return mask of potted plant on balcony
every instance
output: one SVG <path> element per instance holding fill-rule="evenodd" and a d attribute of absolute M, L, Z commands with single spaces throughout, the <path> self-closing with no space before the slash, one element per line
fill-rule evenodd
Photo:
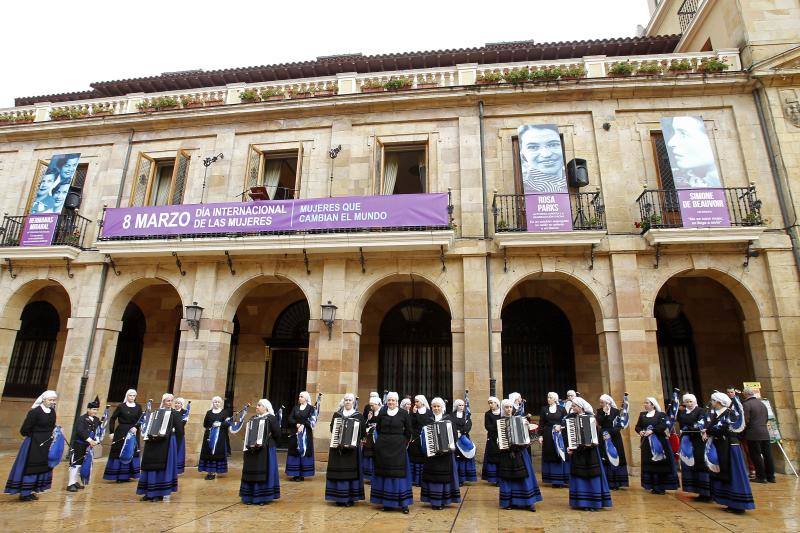
<path fill-rule="evenodd" d="M 135 105 L 140 112 L 149 113 L 156 111 L 155 107 L 149 99 L 145 99 Z"/>
<path fill-rule="evenodd" d="M 716 58 L 711 58 L 707 59 L 703 59 L 697 67 L 698 72 L 709 73 L 716 73 L 724 71 L 728 68 L 728 64 L 724 60 L 720 60 Z"/>
<path fill-rule="evenodd" d="M 203 98 L 204 106 L 208 107 L 219 106 L 224 104 L 224 99 L 219 96 L 220 95 L 208 95 Z"/>
<path fill-rule="evenodd" d="M 255 89 L 245 89 L 239 92 L 239 96 L 242 103 L 254 103 L 262 101 L 262 99 L 259 91 Z"/>
<path fill-rule="evenodd" d="M 497 84 L 503 81 L 503 74 L 498 71 L 483 71 L 476 76 L 476 82 L 478 85 L 482 85 Z"/>
<path fill-rule="evenodd" d="M 68 120 L 72 118 L 69 108 L 53 108 L 50 112 L 50 120 L 57 121 Z"/>
<path fill-rule="evenodd" d="M 163 96 L 152 99 L 152 104 L 157 111 L 161 111 L 178 109 L 180 106 L 179 101 L 176 97 L 168 96 Z"/>
<path fill-rule="evenodd" d="M 3 126 L 13 124 L 15 116 L 11 113 L 3 113 L 1 114 L 0 115 L 0 126 Z"/>
<path fill-rule="evenodd" d="M 508 229 L 508 224 L 504 219 L 500 219 L 497 224 L 496 229 L 496 231 L 500 232 L 509 230 Z"/>
<path fill-rule="evenodd" d="M 523 84 L 531 79 L 531 71 L 526 67 L 521 69 L 515 69 L 504 71 L 503 78 L 506 82 L 516 86 Z"/>
<path fill-rule="evenodd" d="M 647 232 L 651 227 L 660 225 L 662 221 L 661 215 L 656 213 L 651 214 L 644 216 L 641 222 L 635 222 L 634 225 L 637 229 L 641 229 L 641 233 Z"/>
<path fill-rule="evenodd" d="M 745 215 L 742 219 L 742 225 L 747 226 L 755 226 L 764 224 L 766 222 L 762 218 L 759 212 L 755 211 L 751 211 Z"/>
<path fill-rule="evenodd" d="M 417 79 L 416 88 L 434 88 L 439 87 L 439 83 L 434 74 L 427 74 Z"/>
<path fill-rule="evenodd" d="M 324 87 L 318 89 L 313 92 L 313 96 L 317 97 L 320 96 L 335 96 L 338 92 L 338 87 L 335 83 L 327 82 Z"/>
<path fill-rule="evenodd" d="M 635 74 L 638 76 L 657 76 L 663 73 L 664 68 L 662 64 L 658 62 L 643 62 L 637 66 Z"/>
<path fill-rule="evenodd" d="M 13 121 L 14 124 L 19 124 L 32 123 L 35 119 L 35 115 L 33 111 L 24 111 L 16 114 L 16 115 Z"/>
<path fill-rule="evenodd" d="M 188 95 L 184 96 L 181 96 L 180 100 L 182 108 L 188 108 L 186 109 L 195 108 L 199 108 L 204 106 L 204 101 L 201 97 L 192 95 Z"/>
<path fill-rule="evenodd" d="M 559 79 L 563 76 L 565 71 L 559 66 L 553 67 L 547 67 L 536 70 L 530 72 L 530 79 L 533 81 L 551 81 Z"/>
<path fill-rule="evenodd" d="M 291 99 L 306 98 L 312 97 L 315 94 L 311 86 L 304 84 L 298 85 L 300 86 L 291 87 L 287 92 Z"/>
<path fill-rule="evenodd" d="M 692 62 L 688 59 L 673 59 L 668 66 L 668 70 L 673 74 L 691 73 L 693 67 Z"/>
<path fill-rule="evenodd" d="M 392 78 L 383 84 L 384 88 L 388 91 L 396 91 L 410 89 L 412 86 L 412 79 L 404 77 L 399 78 Z"/>
<path fill-rule="evenodd" d="M 260 90 L 261 101 L 271 101 L 282 100 L 286 98 L 286 95 L 281 88 L 273 87 L 268 87 Z"/>
<path fill-rule="evenodd" d="M 628 60 L 623 62 L 615 62 L 608 70 L 608 75 L 611 77 L 626 77 L 632 75 L 634 68 L 632 64 Z"/>
<path fill-rule="evenodd" d="M 385 90 L 384 83 L 379 79 L 367 79 L 362 82 L 361 87 L 361 92 L 365 93 L 384 92 Z"/>
<path fill-rule="evenodd" d="M 114 111 L 112 105 L 109 103 L 97 103 L 92 105 L 91 116 L 96 117 L 113 115 Z"/>
<path fill-rule="evenodd" d="M 579 79 L 585 77 L 587 73 L 585 68 L 581 65 L 574 65 L 562 70 L 561 79 L 564 80 L 574 80 Z"/>

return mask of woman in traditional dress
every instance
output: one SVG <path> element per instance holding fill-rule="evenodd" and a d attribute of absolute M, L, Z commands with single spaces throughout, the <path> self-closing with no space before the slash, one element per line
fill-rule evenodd
<path fill-rule="evenodd" d="M 97 429 L 100 424 L 100 419 L 96 415 L 100 405 L 99 397 L 87 404 L 87 412 L 76 419 L 72 441 L 70 445 L 71 451 L 69 455 L 69 469 L 67 491 L 74 492 L 85 488 L 89 481 L 92 466 L 90 452 L 93 447 L 100 443 L 95 437 Z M 81 472 L 88 469 L 85 477 Z M 83 485 L 78 482 L 83 480 Z"/>
<path fill-rule="evenodd" d="M 595 511 L 612 506 L 611 495 L 609 487 L 601 461 L 598 445 L 588 443 L 570 451 L 570 460 L 569 504 L 571 508 Z M 585 414 L 593 414 L 592 406 L 583 398 L 577 397 L 572 401 L 572 413 L 567 416 L 572 418 Z"/>
<path fill-rule="evenodd" d="M 228 469 L 227 458 L 230 452 L 229 427 L 227 420 L 231 415 L 228 409 L 223 408 L 223 401 L 221 397 L 215 395 L 211 400 L 211 408 L 206 412 L 203 424 L 205 430 L 202 442 L 198 467 L 198 472 L 206 472 L 205 480 L 214 480 L 217 474 L 227 473 Z M 218 438 L 212 450 L 210 441 L 210 434 L 213 427 L 218 427 Z"/>
<path fill-rule="evenodd" d="M 372 479 L 370 503 L 382 505 L 384 511 L 399 507 L 405 515 L 409 513 L 408 506 L 413 504 L 413 497 L 410 466 L 406 447 L 412 435 L 411 415 L 398 407 L 398 396 L 395 391 L 387 394 L 387 404 L 377 417 L 375 449 L 375 472 Z"/>
<path fill-rule="evenodd" d="M 453 403 L 453 413 L 450 418 L 452 422 L 454 431 L 454 436 L 457 441 L 455 455 L 459 481 L 459 485 L 463 485 L 466 482 L 473 482 L 477 481 L 477 473 L 474 455 L 474 446 L 471 457 L 466 457 L 458 445 L 458 440 L 464 435 L 468 440 L 472 427 L 472 421 L 465 411 L 465 402 L 461 399 L 456 399 Z"/>
<path fill-rule="evenodd" d="M 711 501 L 711 480 L 704 459 L 705 445 L 700 431 L 704 426 L 707 415 L 706 410 L 698 406 L 695 395 L 686 393 L 682 397 L 684 409 L 679 410 L 676 419 L 680 429 L 682 447 L 685 441 L 692 449 L 691 458 L 681 455 L 680 465 L 682 488 L 683 492 L 697 494 L 696 501 Z"/>
<path fill-rule="evenodd" d="M 412 438 L 408 450 L 412 472 L 412 482 L 414 486 L 420 486 L 421 482 L 421 476 L 426 457 L 422 449 L 420 434 L 423 427 L 432 421 L 433 415 L 431 411 L 427 400 L 424 395 L 417 395 L 414 399 L 414 407 L 411 414 L 412 428 Z"/>
<path fill-rule="evenodd" d="M 482 471 L 481 479 L 485 480 L 492 484 L 497 485 L 499 480 L 497 473 L 500 460 L 500 454 L 498 446 L 498 441 L 497 422 L 502 416 L 500 401 L 498 398 L 493 396 L 488 398 L 488 402 L 489 408 L 486 412 L 484 418 L 484 425 L 487 435 Z"/>
<path fill-rule="evenodd" d="M 109 420 L 109 431 L 112 435 L 112 442 L 103 476 L 103 480 L 115 481 L 120 484 L 140 477 L 140 445 L 137 425 L 143 413 L 142 406 L 135 402 L 137 395 L 136 389 L 129 389 L 126 393 L 124 402 L 118 405 Z M 127 433 L 134 433 L 136 441 L 133 458 L 128 464 L 121 463 L 120 455 Z"/>
<path fill-rule="evenodd" d="M 345 419 L 353 419 L 359 421 L 359 428 L 358 443 L 355 448 L 348 448 L 340 446 L 329 450 L 325 495 L 326 501 L 334 501 L 336 505 L 350 507 L 357 501 L 365 499 L 364 483 L 361 465 L 361 438 L 363 434 L 365 424 L 362 415 L 355 410 L 355 395 L 347 392 L 340 403 L 339 409 L 333 415 L 330 425 L 330 431 L 333 432 L 334 421 L 338 418 Z"/>
<path fill-rule="evenodd" d="M 641 482 L 644 489 L 649 490 L 654 494 L 664 495 L 666 490 L 677 490 L 678 482 L 673 452 L 666 436 L 667 426 L 667 417 L 654 397 L 648 397 L 643 403 L 644 411 L 640 413 L 635 429 L 641 438 Z"/>
<path fill-rule="evenodd" d="M 542 482 L 551 484 L 553 488 L 561 488 L 568 484 L 570 468 L 565 445 L 562 451 L 565 455 L 562 459 L 554 438 L 554 432 L 561 434 L 563 443 L 567 442 L 563 424 L 563 420 L 568 414 L 564 407 L 558 404 L 558 394 L 550 391 L 547 395 L 547 406 L 543 407 L 540 414 L 538 431 L 539 435 L 539 442 L 542 446 Z"/>
<path fill-rule="evenodd" d="M 24 438 L 10 472 L 4 492 L 8 494 L 18 494 L 21 501 L 39 500 L 37 494 L 50 489 L 52 484 L 52 469 L 48 463 L 48 457 L 56 421 L 55 407 L 57 402 L 57 392 L 48 389 L 33 404 L 21 426 L 20 433 Z"/>
<path fill-rule="evenodd" d="M 181 425 L 182 431 L 176 433 L 177 461 L 177 467 L 179 476 L 185 472 L 186 447 L 184 435 L 185 435 L 185 427 L 188 420 L 188 413 L 186 401 L 181 397 L 176 397 L 173 401 L 173 408 L 176 412 L 176 423 Z"/>
<path fill-rule="evenodd" d="M 180 415 L 172 409 L 173 395 L 166 392 L 162 397 L 160 409 L 170 410 L 171 414 L 167 423 L 166 436 L 162 438 L 147 438 L 142 454 L 141 470 L 142 474 L 139 480 L 136 493 L 142 496 L 141 501 L 163 501 L 164 497 L 178 491 L 177 446 L 178 436 L 183 437 L 183 426 L 180 420 Z M 155 416 L 155 411 L 149 416 Z"/>
<path fill-rule="evenodd" d="M 530 445 L 516 446 L 511 444 L 508 449 L 500 450 L 500 462 L 498 470 L 499 484 L 499 500 L 501 508 L 509 510 L 513 508 L 523 508 L 535 512 L 535 503 L 543 500 L 534 472 L 530 456 Z M 504 418 L 513 418 L 515 408 L 512 400 L 504 399 L 501 404 Z"/>
<path fill-rule="evenodd" d="M 454 454 L 448 451 L 448 452 L 432 456 L 426 456 L 421 478 L 421 501 L 430 503 L 434 510 L 440 510 L 452 503 L 460 502 L 460 495 L 458 475 Z M 431 407 L 433 418 L 430 423 L 452 420 L 450 416 L 445 412 L 445 403 L 442 398 L 436 397 L 431 402 Z"/>
<path fill-rule="evenodd" d="M 604 393 L 600 398 L 600 408 L 596 414 L 596 419 L 600 432 L 600 447 L 601 457 L 607 480 L 611 490 L 616 490 L 620 488 L 629 486 L 629 477 L 627 469 L 627 464 L 624 446 L 620 428 L 614 426 L 614 420 L 619 416 L 620 411 L 612 397 Z M 607 446 L 609 441 L 616 451 L 616 458 L 609 454 Z M 617 462 L 616 466 L 613 462 Z"/>
<path fill-rule="evenodd" d="M 410 398 L 402 398 L 404 399 L 400 401 L 400 408 L 404 410 L 410 414 L 412 410 L 412 403 Z"/>
<path fill-rule="evenodd" d="M 377 399 L 379 403 L 382 403 L 378 394 L 379 393 L 372 391 L 370 394 L 366 404 L 363 410 L 362 416 L 367 421 L 369 414 L 372 410 L 372 405 L 373 399 Z"/>
<path fill-rule="evenodd" d="M 366 417 L 365 422 L 364 434 L 362 452 L 362 471 L 366 482 L 371 483 L 371 479 L 374 472 L 374 452 L 375 436 L 374 432 L 377 421 L 377 417 L 382 407 L 381 399 L 376 394 L 375 397 L 370 396 L 369 410 Z"/>
<path fill-rule="evenodd" d="M 730 419 L 744 416 L 742 412 L 732 413 L 731 398 L 726 394 L 719 392 L 714 392 L 711 398 L 711 410 L 702 434 L 705 440 L 712 440 L 717 452 L 719 472 L 711 472 L 711 497 L 716 503 L 726 506 L 724 510 L 733 513 L 742 514 L 747 510 L 755 509 L 755 504 L 751 489 L 747 467 L 741 447 L 739 435 L 745 426 L 741 424 L 736 427 Z"/>
<path fill-rule="evenodd" d="M 298 404 L 293 407 L 288 419 L 289 427 L 293 429 L 289 441 L 285 474 L 291 476 L 291 480 L 302 482 L 307 477 L 313 477 L 315 473 L 315 460 L 314 455 L 313 432 L 316 416 L 315 408 L 311 404 L 311 398 L 309 392 L 303 390 L 298 397 Z M 304 439 L 305 447 L 301 454 L 299 439 Z"/>
<path fill-rule="evenodd" d="M 513 392 L 509 394 L 508 399 L 512 401 L 514 406 L 514 412 L 515 416 L 526 416 L 526 415 L 521 394 L 517 392 Z"/>
<path fill-rule="evenodd" d="M 244 447 L 242 473 L 239 494 L 243 503 L 247 505 L 263 505 L 280 498 L 280 491 L 279 470 L 276 451 L 276 440 L 280 435 L 280 428 L 271 403 L 266 399 L 260 399 L 256 406 L 256 413 L 249 421 L 238 428 L 231 430 L 232 434 L 238 432 L 241 427 L 246 427 Z M 264 431 L 261 445 L 247 446 L 249 431 L 257 431 L 261 420 L 264 420 Z"/>

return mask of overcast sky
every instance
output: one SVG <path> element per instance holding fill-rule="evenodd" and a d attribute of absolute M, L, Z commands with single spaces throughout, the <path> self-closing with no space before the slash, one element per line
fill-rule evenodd
<path fill-rule="evenodd" d="M 308 60 L 327 55 L 361 52 L 367 54 L 473 47 L 489 42 L 528 40 L 543 42 L 635 36 L 637 24 L 646 25 L 649 18 L 645 0 L 551 0 L 452 2 L 448 0 L 348 1 L 291 0 L 287 1 L 209 1 L 179 2 L 143 0 L 131 1 L 74 1 L 10 0 L 0 3 L 0 57 L 3 63 L 0 78 L 0 108 L 12 106 L 14 97 L 89 90 L 89 83 L 155 75 L 166 72 L 203 68 L 207 70 Z"/>

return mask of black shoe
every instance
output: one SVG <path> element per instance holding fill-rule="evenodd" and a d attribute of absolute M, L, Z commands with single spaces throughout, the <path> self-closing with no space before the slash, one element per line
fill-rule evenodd
<path fill-rule="evenodd" d="M 79 489 L 78 488 L 76 484 L 72 484 L 74 485 L 70 485 L 65 489 L 69 492 L 78 492 Z"/>
<path fill-rule="evenodd" d="M 709 496 L 700 495 L 694 498 L 694 500 L 697 502 L 708 502 L 712 500 L 713 499 Z"/>
<path fill-rule="evenodd" d="M 390 508 L 385 506 L 382 509 L 382 511 L 386 512 L 390 511 Z"/>
<path fill-rule="evenodd" d="M 142 496 L 141 501 L 150 501 L 153 499 L 147 496 Z"/>
<path fill-rule="evenodd" d="M 776 479 L 772 478 L 774 479 L 767 479 L 767 482 L 770 483 L 777 483 Z"/>
<path fill-rule="evenodd" d="M 343 502 L 335 502 L 335 505 L 339 507 L 344 507 L 345 505 L 345 503 Z"/>
<path fill-rule="evenodd" d="M 506 507 L 502 508 L 505 510 L 512 510 L 512 506 L 508 506 Z"/>
<path fill-rule="evenodd" d="M 354 502 L 350 501 L 349 501 L 345 503 L 345 507 L 352 507 L 354 504 Z"/>
<path fill-rule="evenodd" d="M 75 485 L 78 489 L 82 490 L 86 487 L 85 486 L 78 482 L 76 482 Z"/>
<path fill-rule="evenodd" d="M 530 508 L 531 513 L 532 512 L 536 512 L 535 506 L 532 505 Z"/>
<path fill-rule="evenodd" d="M 722 509 L 726 512 L 729 512 L 735 514 L 745 514 L 745 510 L 741 509 L 736 509 L 729 507 L 724 508 L 726 509 Z"/>
<path fill-rule="evenodd" d="M 297 481 L 302 482 L 304 482 L 304 477 L 300 476 L 299 476 L 297 480 Z"/>
<path fill-rule="evenodd" d="M 161 502 L 165 501 L 163 496 L 157 496 L 152 499 L 152 501 Z"/>
<path fill-rule="evenodd" d="M 214 480 L 216 478 L 215 474 L 208 474 L 205 476 L 205 480 Z"/>
<path fill-rule="evenodd" d="M 30 498 L 33 500 L 40 500 L 36 492 L 30 494 Z"/>
<path fill-rule="evenodd" d="M 768 480 L 764 479 L 760 479 L 756 478 L 751 480 L 752 483 L 766 484 Z"/>
<path fill-rule="evenodd" d="M 262 506 L 265 506 L 266 504 L 266 502 L 261 502 L 256 505 Z"/>
<path fill-rule="evenodd" d="M 246 505 L 253 505 L 253 503 L 251 502 L 242 502 Z"/>
<path fill-rule="evenodd" d="M 33 495 L 28 495 L 26 496 L 20 495 L 19 498 L 20 501 L 24 501 L 25 502 L 34 500 L 34 498 L 30 497 Z"/>
<path fill-rule="evenodd" d="M 402 507 L 402 513 L 405 514 L 409 514 L 409 510 L 407 506 L 403 506 L 405 507 Z"/>

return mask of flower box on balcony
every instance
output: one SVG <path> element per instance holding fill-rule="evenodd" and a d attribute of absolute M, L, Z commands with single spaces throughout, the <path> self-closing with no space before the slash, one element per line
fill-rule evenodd
<path fill-rule="evenodd" d="M 327 90 L 322 90 L 314 92 L 313 95 L 316 96 L 333 96 L 337 94 L 337 91 L 333 89 L 325 89 Z"/>
<path fill-rule="evenodd" d="M 632 65 L 627 61 L 623 62 L 619 62 L 615 63 L 609 68 L 607 73 L 609 77 L 626 77 L 631 76 L 634 70 Z"/>
<path fill-rule="evenodd" d="M 192 102 L 188 102 L 183 105 L 183 108 L 191 109 L 192 108 L 200 108 L 204 107 L 204 102 L 200 101 L 190 101 Z"/>
<path fill-rule="evenodd" d="M 382 86 L 376 87 L 368 87 L 364 86 L 361 90 L 362 93 L 373 93 L 384 92 L 385 90 Z"/>
<path fill-rule="evenodd" d="M 92 117 L 100 117 L 113 115 L 114 113 L 112 110 L 108 109 L 102 109 L 104 110 L 93 111 L 91 114 Z"/>
<path fill-rule="evenodd" d="M 224 104 L 224 100 L 220 99 L 206 99 L 203 104 L 207 107 L 220 106 Z"/>
<path fill-rule="evenodd" d="M 435 82 L 431 82 L 429 83 L 417 83 L 416 88 L 435 88 L 439 87 L 439 84 Z"/>
<path fill-rule="evenodd" d="M 392 91 L 407 90 L 412 88 L 412 81 L 407 78 L 398 78 L 394 79 L 391 79 L 384 83 L 383 86 L 387 91 Z"/>

